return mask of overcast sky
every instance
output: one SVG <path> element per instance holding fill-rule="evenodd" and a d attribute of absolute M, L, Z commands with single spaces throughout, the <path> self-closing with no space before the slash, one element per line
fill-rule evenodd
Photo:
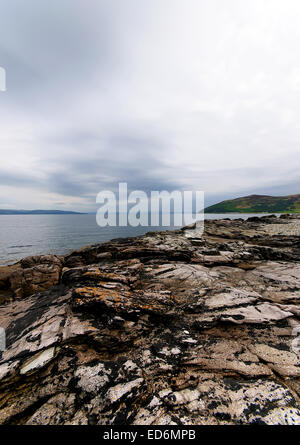
<path fill-rule="evenodd" d="M 0 92 L 0 208 L 51 208 L 89 211 L 96 208 L 96 194 L 103 189 L 114 190 L 120 181 L 126 181 L 130 190 L 205 190 L 207 204 L 237 196 L 256 193 L 277 195 L 300 193 L 300 0 L 25 0 L 2 0 L 0 8 L 0 64 L 7 72 L 7 92 Z"/>

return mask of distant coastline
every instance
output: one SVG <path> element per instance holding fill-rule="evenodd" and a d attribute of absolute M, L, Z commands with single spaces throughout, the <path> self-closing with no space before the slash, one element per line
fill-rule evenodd
<path fill-rule="evenodd" d="M 4 209 L 0 209 L 0 215 L 66 215 L 68 214 L 73 215 L 71 214 L 78 215 L 82 215 L 86 213 L 84 213 L 71 211 L 49 210 L 18 210 Z"/>

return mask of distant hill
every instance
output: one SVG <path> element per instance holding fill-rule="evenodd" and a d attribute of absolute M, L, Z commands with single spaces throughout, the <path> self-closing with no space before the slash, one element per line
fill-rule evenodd
<path fill-rule="evenodd" d="M 84 213 L 68 211 L 52 210 L 18 210 L 4 209 L 0 209 L 0 215 L 51 215 L 49 214 L 54 215 L 75 214 L 82 214 Z"/>
<path fill-rule="evenodd" d="M 294 195 L 281 197 L 277 197 L 262 195 L 252 195 L 231 200 L 227 200 L 209 207 L 205 209 L 205 213 L 300 213 L 300 194 Z"/>

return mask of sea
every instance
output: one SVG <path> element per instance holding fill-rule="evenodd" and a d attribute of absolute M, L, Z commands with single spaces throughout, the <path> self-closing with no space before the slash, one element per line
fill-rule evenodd
<path fill-rule="evenodd" d="M 168 227 L 161 226 L 133 227 L 129 226 L 123 227 L 116 226 L 98 227 L 95 214 L 64 214 L 62 215 L 0 215 L 0 265 L 5 265 L 12 264 L 25 257 L 34 255 L 53 254 L 64 255 L 72 251 L 86 246 L 104 242 L 118 238 L 139 236 L 151 231 L 172 230 L 179 228 L 173 224 Z M 253 216 L 263 216 L 263 214 L 205 214 L 205 219 L 222 219 L 226 218 L 235 219 L 241 218 L 246 219 Z"/>

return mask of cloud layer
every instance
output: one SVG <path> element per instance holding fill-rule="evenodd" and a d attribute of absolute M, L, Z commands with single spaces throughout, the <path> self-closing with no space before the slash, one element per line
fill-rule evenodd
<path fill-rule="evenodd" d="M 95 210 L 96 193 L 104 189 L 115 190 L 119 182 L 128 182 L 129 190 L 205 190 L 207 204 L 231 197 L 252 193 L 284 194 L 300 192 L 300 122 L 300 30 L 298 24 L 300 5 L 299 0 L 188 0 L 53 0 L 47 3 L 36 0 L 6 0 L 1 4 L 0 25 L 0 65 L 7 70 L 7 92 L 0 92 L 0 208 L 60 208 L 89 211 Z"/>

